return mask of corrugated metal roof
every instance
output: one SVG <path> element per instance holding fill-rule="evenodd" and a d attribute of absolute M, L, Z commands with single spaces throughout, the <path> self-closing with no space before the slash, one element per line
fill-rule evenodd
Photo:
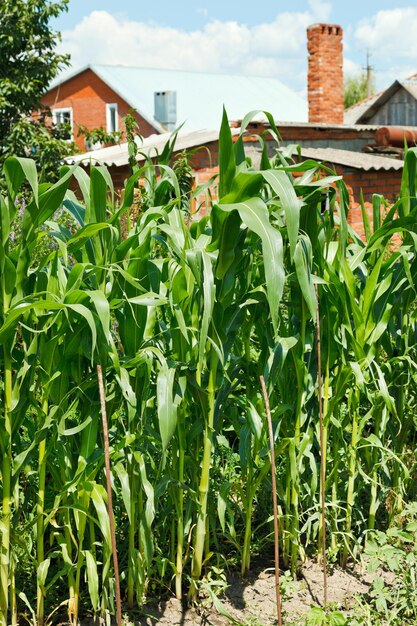
<path fill-rule="evenodd" d="M 375 131 L 382 127 L 379 125 L 353 124 L 340 124 L 317 122 L 284 122 L 275 120 L 276 128 L 304 128 L 309 129 L 332 130 L 350 130 L 358 132 Z M 253 120 L 253 123 L 258 124 L 264 124 L 269 127 L 269 122 L 267 118 L 259 116 Z M 240 125 L 242 119 L 237 120 L 232 120 Z"/>
<path fill-rule="evenodd" d="M 69 164 L 81 163 L 85 165 L 91 163 L 99 163 L 108 166 L 113 166 L 120 167 L 128 164 L 128 143 L 124 143 L 65 158 L 65 161 Z M 180 131 L 176 139 L 174 152 L 179 152 L 183 150 L 205 145 L 218 140 L 220 131 L 200 130 L 190 132 Z M 153 135 L 144 139 L 142 143 L 138 143 L 139 150 L 143 154 L 139 154 L 137 158 L 138 162 L 144 161 L 146 156 L 155 156 L 161 153 L 168 140 L 172 137 L 171 133 L 164 133 L 159 135 Z M 233 135 L 238 135 L 241 129 L 231 129 Z"/>
<path fill-rule="evenodd" d="M 148 120 L 154 120 L 154 92 L 176 90 L 177 98 L 177 125 L 185 122 L 187 130 L 195 130 L 206 127 L 215 128 L 220 126 L 223 104 L 230 119 L 242 119 L 250 110 L 265 110 L 271 112 L 275 118 L 284 121 L 293 121 L 306 122 L 308 118 L 308 108 L 307 101 L 275 78 L 269 78 L 237 75 L 215 74 L 183 71 L 93 64 L 50 84 L 50 89 L 59 85 L 89 68 L 94 72 L 129 104 L 136 109 Z"/>
<path fill-rule="evenodd" d="M 399 170 L 403 169 L 404 161 L 396 159 L 353 151 L 328 148 L 301 148 L 301 153 L 302 157 L 309 158 L 331 164 L 336 164 L 363 170 Z"/>

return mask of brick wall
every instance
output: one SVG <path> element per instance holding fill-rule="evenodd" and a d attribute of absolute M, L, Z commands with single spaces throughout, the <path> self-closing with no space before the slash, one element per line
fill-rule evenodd
<path fill-rule="evenodd" d="M 77 138 L 78 126 L 82 125 L 90 129 L 102 127 L 106 130 L 106 104 L 118 103 L 118 130 L 125 130 L 121 119 L 127 114 L 131 107 L 91 70 L 88 69 L 46 93 L 41 102 L 52 109 L 67 108 L 72 108 L 73 112 L 74 132 L 74 141 L 83 152 L 86 148 L 83 136 Z M 135 113 L 142 136 L 146 137 L 157 132 L 154 127 L 142 118 L 139 114 Z"/>
<path fill-rule="evenodd" d="M 219 170 L 217 165 L 214 167 L 207 167 L 194 172 L 194 190 L 199 189 L 199 193 L 196 194 L 192 202 L 191 210 L 192 214 L 196 214 L 198 211 L 198 217 L 202 217 L 207 211 L 210 205 L 211 198 L 216 199 L 218 198 L 218 176 Z"/>
<path fill-rule="evenodd" d="M 386 200 L 391 204 L 395 202 L 399 197 L 401 185 L 402 170 L 371 170 L 367 171 L 339 166 L 336 170 L 338 174 L 342 175 L 345 182 L 348 187 L 350 198 L 350 207 L 348 217 L 348 222 L 359 236 L 364 239 L 365 234 L 362 217 L 362 210 L 360 202 L 360 196 L 361 190 L 363 195 L 365 209 L 372 227 L 373 220 L 372 197 L 374 193 L 383 195 Z"/>
<path fill-rule="evenodd" d="M 361 203 L 351 200 L 350 205 L 348 216 L 348 222 L 355 232 L 364 240 L 365 238 L 365 231 L 362 216 L 362 212 Z M 366 213 L 371 223 L 372 223 L 373 219 L 372 214 L 372 202 L 365 202 L 364 205 Z"/>
<path fill-rule="evenodd" d="M 402 170 L 360 170 L 336 165 L 335 168 L 337 173 L 343 176 L 343 178 L 348 187 L 351 187 L 354 200 L 358 201 L 360 197 L 360 191 L 362 191 L 365 201 L 371 201 L 373 193 L 377 193 L 382 194 L 390 203 L 394 203 L 399 196 L 401 183 Z"/>
<path fill-rule="evenodd" d="M 344 119 L 344 92 L 343 69 L 343 46 L 342 42 L 343 30 L 339 25 L 315 24 L 307 28 L 308 68 L 308 87 L 309 121 L 342 124 Z"/>

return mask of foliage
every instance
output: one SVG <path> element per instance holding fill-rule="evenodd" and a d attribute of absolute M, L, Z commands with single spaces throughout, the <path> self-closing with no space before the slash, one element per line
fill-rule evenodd
<path fill-rule="evenodd" d="M 347 108 L 363 100 L 369 95 L 373 95 L 375 92 L 375 85 L 371 84 L 371 93 L 368 95 L 368 83 L 366 74 L 362 73 L 354 76 L 350 76 L 345 80 L 344 95 L 344 107 Z"/>
<path fill-rule="evenodd" d="M 141 140 L 140 130 L 138 122 L 134 114 L 134 109 L 131 109 L 126 115 L 123 119 L 126 131 L 126 135 L 128 146 L 129 166 L 130 164 L 131 173 L 134 174 L 138 169 L 136 158 L 139 151 L 137 140 Z"/>
<path fill-rule="evenodd" d="M 89 176 L 77 166 L 62 169 L 56 184 L 40 183 L 34 161 L 10 157 L 3 166 L 6 193 L 1 197 L 0 246 L 1 529 L 0 606 L 1 625 L 17 624 L 17 615 L 32 606 L 37 624 L 45 624 L 47 614 L 64 601 L 71 621 L 88 612 L 109 618 L 114 611 L 114 580 L 103 468 L 104 463 L 96 367 L 100 363 L 105 375 L 119 557 L 124 597 L 130 609 L 169 586 L 178 598 L 195 597 L 201 588 L 213 587 L 228 558 L 239 562 L 243 575 L 250 569 L 254 538 L 265 552 L 271 545 L 268 439 L 258 376 L 264 375 L 271 404 L 276 447 L 282 557 L 295 575 L 300 558 L 320 548 L 319 454 L 326 461 L 326 514 L 332 557 L 346 564 L 371 529 L 387 528 L 415 495 L 414 416 L 415 412 L 417 316 L 415 304 L 417 202 L 415 197 L 417 150 L 407 151 L 400 200 L 386 212 L 381 196 L 374 196 L 372 225 L 364 209 L 365 242 L 348 228 L 348 192 L 341 178 L 315 161 L 296 163 L 280 154 L 270 161 L 264 152 L 259 171 L 246 160 L 242 135 L 233 142 L 226 114 L 220 131 L 220 196 L 208 215 L 189 223 L 188 198 L 171 163 L 175 136 L 157 159 L 135 164 L 118 204 L 108 170 L 92 166 Z M 316 308 L 317 284 L 321 329 L 325 447 L 321 452 L 318 428 Z M 33 254 L 46 229 L 55 242 L 34 265 Z M 69 228 L 55 217 L 63 208 L 71 214 L 76 226 Z M 136 201 L 141 207 L 123 230 L 121 223 Z M 20 218 L 20 236 L 13 242 L 10 236 Z M 74 177 L 79 186 L 79 198 L 69 189 Z"/>
<path fill-rule="evenodd" d="M 86 127 L 81 124 L 78 128 L 78 136 L 84 136 L 85 138 L 87 150 L 91 150 L 95 144 L 99 144 L 101 147 L 105 144 L 109 144 L 120 143 L 123 137 L 123 131 L 107 132 L 103 127 L 95 128 L 90 130 Z"/>
<path fill-rule="evenodd" d="M 192 169 L 189 162 L 189 156 L 186 151 L 182 151 L 176 156 L 173 168 L 177 178 L 181 194 L 181 200 L 184 211 L 190 213 L 190 205 L 193 183 Z"/>
<path fill-rule="evenodd" d="M 414 502 L 407 505 L 397 518 L 395 524 L 385 532 L 381 531 L 372 531 L 367 538 L 365 554 L 369 559 L 368 571 L 376 574 L 370 595 L 370 603 L 377 618 L 395 626 L 400 626 L 416 622 L 417 618 L 416 588 L 417 560 L 417 506 Z"/>
<path fill-rule="evenodd" d="M 348 622 L 342 612 L 329 606 L 325 609 L 318 607 L 312 607 L 308 613 L 304 621 L 304 626 L 347 626 Z"/>
<path fill-rule="evenodd" d="M 31 120 L 22 117 L 15 123 L 11 129 L 7 139 L 7 153 L 10 155 L 16 155 L 30 157 L 34 159 L 40 172 L 40 179 L 56 182 L 59 177 L 59 166 L 65 157 L 77 153 L 78 149 L 75 143 L 66 139 L 68 129 L 63 125 L 58 127 L 45 122 L 46 118 L 39 120 Z"/>
<path fill-rule="evenodd" d="M 50 26 L 49 22 L 63 11 L 67 11 L 68 0 L 53 2 L 46 0 L 0 0 L 0 57 L 2 61 L 2 70 L 0 78 L 0 165 L 8 155 L 30 156 L 38 162 L 38 166 L 50 180 L 57 175 L 57 167 L 62 157 L 75 153 L 74 144 L 63 142 L 62 137 L 63 129 L 53 128 L 48 111 L 41 104 L 41 99 L 48 85 L 69 62 L 69 56 L 58 54 L 55 49 L 60 36 Z M 32 112 L 39 110 L 38 117 L 32 118 Z"/>

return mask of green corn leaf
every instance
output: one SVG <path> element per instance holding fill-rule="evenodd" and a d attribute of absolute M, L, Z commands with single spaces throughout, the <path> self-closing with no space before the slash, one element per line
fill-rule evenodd
<path fill-rule="evenodd" d="M 147 564 L 150 564 L 153 553 L 153 546 L 152 527 L 155 516 L 155 490 L 148 478 L 144 459 L 143 455 L 138 452 L 135 452 L 135 458 L 138 462 L 140 475 L 142 483 L 146 496 L 145 514 L 141 520 L 141 528 L 143 529 L 144 547 L 145 558 Z"/>
<path fill-rule="evenodd" d="M 93 351 L 94 353 L 97 339 L 97 334 L 93 316 L 89 310 L 82 304 L 64 304 L 51 300 L 39 300 L 29 303 L 22 301 L 9 310 L 4 322 L 0 329 L 0 342 L 4 341 L 15 329 L 22 315 L 28 311 L 41 312 L 47 312 L 63 310 L 66 308 L 72 310 L 85 319 L 91 331 Z"/>
<path fill-rule="evenodd" d="M 106 491 L 104 487 L 94 482 L 91 489 L 91 498 L 97 513 L 97 523 L 106 542 L 111 551 L 111 543 L 110 526 L 106 503 L 107 497 Z"/>
<path fill-rule="evenodd" d="M 376 291 L 381 270 L 382 266 L 384 262 L 384 258 L 386 247 L 381 250 L 380 257 L 371 272 L 366 281 L 366 285 L 363 294 L 363 316 L 366 324 L 366 322 L 369 316 L 374 302 L 374 298 Z"/>
<path fill-rule="evenodd" d="M 401 190 L 399 208 L 399 218 L 407 217 L 413 210 L 417 204 L 416 196 L 417 184 L 417 148 L 407 148 L 404 159 L 404 165 L 401 184 Z"/>
<path fill-rule="evenodd" d="M 283 245 L 281 233 L 270 224 L 268 208 L 260 198 L 254 198 L 244 202 L 233 204 L 220 204 L 218 205 L 221 210 L 227 212 L 238 211 L 241 219 L 244 224 L 261 238 L 262 244 L 263 258 L 268 299 L 273 327 L 276 332 L 278 325 L 278 315 L 279 305 L 282 295 L 285 281 L 283 258 Z"/>
<path fill-rule="evenodd" d="M 263 116 L 268 120 L 269 124 L 269 131 L 272 135 L 278 144 L 281 138 L 280 134 L 275 123 L 274 117 L 268 111 L 260 110 L 253 110 L 246 114 L 241 123 L 241 133 L 243 133 L 246 129 L 249 124 L 253 119 L 261 114 Z"/>
<path fill-rule="evenodd" d="M 38 565 L 37 572 L 37 582 L 41 590 L 42 590 L 44 594 L 46 591 L 45 585 L 48 572 L 51 561 L 49 558 L 44 560 Z"/>
<path fill-rule="evenodd" d="M 174 400 L 175 369 L 169 366 L 165 361 L 158 375 L 157 380 L 157 394 L 158 420 L 162 443 L 165 452 L 171 439 L 175 431 L 177 423 L 177 406 Z"/>
<path fill-rule="evenodd" d="M 252 403 L 248 401 L 247 411 L 247 415 L 251 430 L 256 439 L 260 442 L 264 429 L 264 425 L 263 421 L 261 417 Z"/>
<path fill-rule="evenodd" d="M 281 372 L 284 366 L 289 351 L 298 343 L 298 339 L 294 337 L 281 337 L 277 342 L 265 366 L 264 373 L 264 379 L 272 389 L 276 382 L 277 377 Z"/>
<path fill-rule="evenodd" d="M 85 217 L 87 224 L 106 221 L 107 199 L 108 180 L 104 173 L 104 169 L 101 165 L 97 167 L 92 167 L 90 174 L 90 204 L 89 211 Z"/>
<path fill-rule="evenodd" d="M 228 204 L 241 202 L 260 195 L 263 183 L 263 178 L 262 173 L 251 171 L 241 171 L 235 175 L 229 190 L 227 194 L 222 199 L 222 204 Z"/>
<path fill-rule="evenodd" d="M 167 298 L 164 298 L 155 293 L 149 292 L 139 296 L 135 296 L 126 300 L 129 303 L 142 306 L 159 306 L 167 304 L 168 302 Z"/>
<path fill-rule="evenodd" d="M 307 236 L 301 235 L 297 243 L 294 254 L 294 260 L 297 277 L 304 299 L 308 307 L 309 313 L 314 320 L 316 316 L 316 297 L 312 272 L 312 254 L 311 243 Z"/>
<path fill-rule="evenodd" d="M 83 227 L 85 222 L 85 209 L 74 197 L 74 201 L 68 198 L 64 200 L 63 205 L 75 219 L 78 223 L 80 227 Z"/>
<path fill-rule="evenodd" d="M 39 199 L 39 191 L 38 178 L 35 161 L 32 159 L 13 156 L 6 159 L 3 167 L 9 193 L 13 200 L 16 196 L 23 182 L 27 181 L 31 187 L 36 205 L 38 205 Z"/>
<path fill-rule="evenodd" d="M 121 488 L 121 492 L 122 498 L 129 521 L 130 524 L 134 523 L 131 517 L 132 509 L 131 503 L 132 501 L 132 495 L 130 487 L 129 475 L 125 467 L 122 462 L 118 462 L 112 467 L 119 480 Z"/>
<path fill-rule="evenodd" d="M 85 208 L 83 212 L 85 218 L 85 214 L 89 214 L 90 206 L 90 178 L 87 173 L 83 167 L 79 167 L 74 170 L 74 176 L 77 181 L 81 191 L 84 203 Z M 84 220 L 81 225 L 84 226 Z"/>
<path fill-rule="evenodd" d="M 94 612 L 98 610 L 100 605 L 99 588 L 98 575 L 97 564 L 95 558 L 90 550 L 85 550 L 84 553 L 86 560 L 86 566 L 88 589 L 90 598 Z"/>
<path fill-rule="evenodd" d="M 234 152 L 231 129 L 230 128 L 227 114 L 224 107 L 221 126 L 219 137 L 219 198 L 223 198 L 230 190 L 236 171 L 235 159 Z"/>
<path fill-rule="evenodd" d="M 74 427 L 65 429 L 64 426 L 66 421 L 62 420 L 58 429 L 59 434 L 63 436 L 68 436 L 70 437 L 75 435 L 84 430 L 92 421 L 92 417 L 89 415 L 81 423 Z"/>
<path fill-rule="evenodd" d="M 381 225 L 381 211 L 383 203 L 383 196 L 379 194 L 373 194 L 372 197 L 373 222 L 373 232 L 377 231 Z"/>
<path fill-rule="evenodd" d="M 100 321 L 103 332 L 107 342 L 110 343 L 111 338 L 110 327 L 110 308 L 109 303 L 105 295 L 102 291 L 98 290 L 87 290 L 86 292 L 90 297 L 93 303 Z"/>
<path fill-rule="evenodd" d="M 28 609 L 32 617 L 33 623 L 34 625 L 37 621 L 35 612 L 27 596 L 24 592 L 20 592 L 19 591 L 18 596 L 23 602 Z"/>
<path fill-rule="evenodd" d="M 291 257 L 293 261 L 297 240 L 300 221 L 300 212 L 302 203 L 296 194 L 293 186 L 288 176 L 285 172 L 273 169 L 261 172 L 263 177 L 268 183 L 280 199 L 284 210 L 290 247 Z"/>
<path fill-rule="evenodd" d="M 206 355 L 206 344 L 208 336 L 210 323 L 211 323 L 213 310 L 215 299 L 215 285 L 212 264 L 208 253 L 202 252 L 201 256 L 202 260 L 202 311 L 201 326 L 199 344 L 199 360 L 200 373 L 203 367 L 203 362 Z"/>
<path fill-rule="evenodd" d="M 71 253 L 79 249 L 84 244 L 84 240 L 94 237 L 98 233 L 102 231 L 109 231 L 115 238 L 118 237 L 118 233 L 117 229 L 106 222 L 101 223 L 88 224 L 76 232 L 70 239 L 68 243 L 68 248 Z"/>

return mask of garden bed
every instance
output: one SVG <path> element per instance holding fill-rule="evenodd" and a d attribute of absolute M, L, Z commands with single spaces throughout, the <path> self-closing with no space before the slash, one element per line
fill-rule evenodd
<path fill-rule="evenodd" d="M 249 577 L 243 579 L 237 574 L 231 574 L 228 578 L 228 586 L 225 592 L 220 598 L 223 607 L 239 624 L 251 626 L 271 626 L 277 623 L 275 597 L 275 579 L 272 567 L 257 567 Z M 156 603 L 150 601 L 141 617 L 136 618 L 125 616 L 125 624 L 131 626 L 156 626 L 160 625 L 183 626 L 229 626 L 233 622 L 217 610 L 209 599 L 203 599 L 194 607 L 189 607 L 174 598 Z M 286 577 L 282 586 L 284 590 L 283 610 L 284 614 L 284 624 L 296 624 L 305 617 L 313 606 L 321 606 L 323 594 L 323 576 L 321 567 L 311 559 L 302 567 L 298 581 L 293 581 Z M 335 568 L 329 568 L 328 583 L 328 595 L 329 605 L 348 612 L 356 596 L 367 593 L 372 576 L 363 572 L 358 568 L 354 570 Z M 86 621 L 82 626 L 97 626 L 98 622 Z"/>

